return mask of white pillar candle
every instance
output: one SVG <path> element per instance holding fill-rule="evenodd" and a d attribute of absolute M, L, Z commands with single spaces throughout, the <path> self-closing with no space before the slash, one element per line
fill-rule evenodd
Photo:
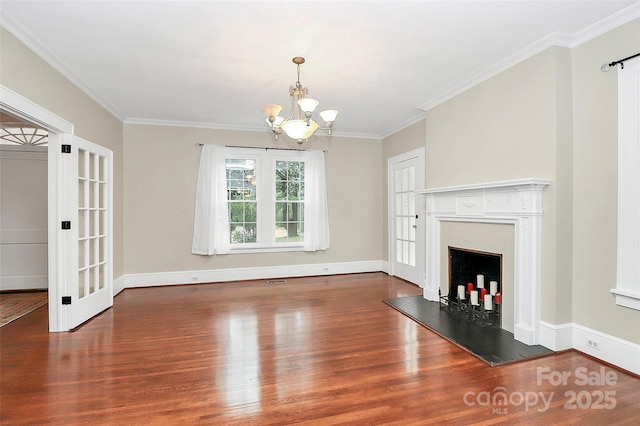
<path fill-rule="evenodd" d="M 477 277 L 477 288 L 484 288 L 484 275 L 480 274 L 478 274 Z"/>
<path fill-rule="evenodd" d="M 484 299 L 484 309 L 487 310 L 493 310 L 492 295 L 490 294 L 485 294 Z"/>
<path fill-rule="evenodd" d="M 490 293 L 491 295 L 495 295 L 497 293 L 498 285 L 497 281 L 490 281 Z"/>
<path fill-rule="evenodd" d="M 457 287 L 458 291 L 458 299 L 461 300 L 465 300 L 466 298 L 465 286 L 464 285 L 460 285 Z"/>
<path fill-rule="evenodd" d="M 477 306 L 479 305 L 478 300 L 478 291 L 476 290 L 474 290 L 470 292 L 471 305 Z"/>

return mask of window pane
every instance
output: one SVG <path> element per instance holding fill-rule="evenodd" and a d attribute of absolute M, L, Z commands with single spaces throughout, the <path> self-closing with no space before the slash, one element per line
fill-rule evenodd
<path fill-rule="evenodd" d="M 276 161 L 275 178 L 275 186 L 276 198 L 275 213 L 276 220 L 275 229 L 275 234 L 276 242 L 303 242 L 303 237 L 304 205 L 302 201 L 304 192 L 304 162 L 296 161 Z"/>
<path fill-rule="evenodd" d="M 257 241 L 257 235 L 256 233 L 257 225 L 256 180 L 256 160 L 250 159 L 226 159 L 226 166 L 228 209 L 230 229 L 230 242 L 236 244 L 253 243 Z"/>
<path fill-rule="evenodd" d="M 231 243 L 253 243 L 257 241 L 256 228 L 256 223 L 230 223 L 230 231 Z"/>
<path fill-rule="evenodd" d="M 244 203 L 244 208 L 245 220 L 248 222 L 257 223 L 257 203 L 253 202 L 248 202 Z"/>
<path fill-rule="evenodd" d="M 276 205 L 276 221 L 284 221 L 286 220 L 287 204 L 282 202 L 277 202 Z"/>
<path fill-rule="evenodd" d="M 277 222 L 276 225 L 276 229 L 275 233 L 276 237 L 276 242 L 303 242 L 302 223 L 300 222 Z"/>

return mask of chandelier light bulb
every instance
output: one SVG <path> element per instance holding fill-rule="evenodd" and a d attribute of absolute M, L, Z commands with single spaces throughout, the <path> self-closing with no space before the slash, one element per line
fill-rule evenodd
<path fill-rule="evenodd" d="M 305 120 L 285 120 L 281 126 L 285 133 L 291 138 L 297 140 L 301 140 L 306 132 L 307 124 Z"/>
<path fill-rule="evenodd" d="M 315 99 L 311 98 L 303 98 L 298 100 L 298 104 L 304 113 L 311 113 L 315 110 L 319 103 L 319 101 Z"/>
<path fill-rule="evenodd" d="M 325 110 L 319 113 L 319 114 L 322 119 L 328 124 L 334 122 L 338 114 L 338 110 Z"/>
<path fill-rule="evenodd" d="M 267 117 L 274 117 L 278 116 L 283 107 L 277 104 L 265 104 L 263 108 L 264 112 Z"/>

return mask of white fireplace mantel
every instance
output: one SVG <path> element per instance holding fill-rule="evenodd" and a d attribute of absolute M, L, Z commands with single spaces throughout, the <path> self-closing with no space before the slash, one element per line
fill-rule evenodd
<path fill-rule="evenodd" d="M 542 191 L 553 181 L 543 178 L 522 179 L 427 189 L 415 192 L 426 196 L 426 282 L 423 295 L 427 300 L 438 301 L 438 291 L 441 281 L 440 261 L 441 257 L 440 227 L 441 221 L 511 224 L 515 225 L 514 296 L 514 338 L 528 345 L 539 344 L 539 334 L 541 303 L 541 250 L 542 228 Z"/>

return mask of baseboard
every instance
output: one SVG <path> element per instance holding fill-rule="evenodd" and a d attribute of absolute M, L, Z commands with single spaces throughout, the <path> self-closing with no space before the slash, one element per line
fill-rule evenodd
<path fill-rule="evenodd" d="M 123 275 L 113 281 L 113 296 L 115 296 L 125 289 L 125 276 Z"/>
<path fill-rule="evenodd" d="M 596 358 L 636 374 L 640 374 L 640 345 L 573 323 L 556 325 L 540 322 L 540 343 L 547 348 L 557 351 L 572 348 Z"/>
<path fill-rule="evenodd" d="M 587 354 L 634 373 L 640 376 L 640 345 L 582 326 L 578 324 L 574 324 L 573 329 L 573 348 Z"/>
<path fill-rule="evenodd" d="M 384 271 L 388 269 L 386 261 L 362 261 L 360 262 L 346 262 L 323 264 L 289 265 L 283 266 L 220 269 L 214 270 L 204 270 L 182 271 L 155 273 L 129 274 L 124 275 L 124 288 L 128 288 L 201 283 L 235 281 L 245 280 L 268 279 L 288 277 L 315 276 Z"/>
<path fill-rule="evenodd" d="M 540 324 L 540 344 L 552 350 L 557 351 L 569 349 L 573 348 L 573 323 L 569 323 L 556 325 L 541 321 Z"/>
<path fill-rule="evenodd" d="M 48 289 L 48 276 L 44 274 L 42 275 L 7 276 L 3 276 L 0 280 L 0 291 L 23 290 Z"/>

